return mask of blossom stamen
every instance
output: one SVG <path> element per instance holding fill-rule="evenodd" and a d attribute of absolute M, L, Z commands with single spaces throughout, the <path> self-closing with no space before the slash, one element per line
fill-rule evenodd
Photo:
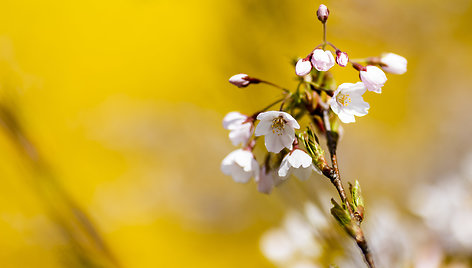
<path fill-rule="evenodd" d="M 336 99 L 338 103 L 346 107 L 352 102 L 352 99 L 351 99 L 349 94 L 338 94 L 338 96 L 336 96 Z"/>
<path fill-rule="evenodd" d="M 285 125 L 287 122 L 283 117 L 281 114 L 280 116 L 273 119 L 271 127 L 272 129 L 272 133 L 274 134 L 278 134 L 276 135 L 281 136 L 283 133 Z"/>

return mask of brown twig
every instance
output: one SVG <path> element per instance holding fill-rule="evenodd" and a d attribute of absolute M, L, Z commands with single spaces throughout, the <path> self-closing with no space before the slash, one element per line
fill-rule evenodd
<path fill-rule="evenodd" d="M 324 171 L 323 173 L 331 182 L 337 190 L 342 202 L 346 207 L 351 217 L 351 219 L 355 219 L 356 228 L 350 234 L 355 240 L 358 246 L 361 250 L 364 256 L 364 258 L 369 268 L 375 268 L 372 254 L 369 248 L 363 232 L 360 225 L 360 220 L 356 216 L 346 195 L 341 179 L 339 169 L 337 162 L 337 157 L 336 153 L 337 145 L 337 134 L 332 131 L 331 132 L 331 128 L 329 119 L 328 110 L 325 109 L 323 112 L 323 119 L 325 126 L 327 142 L 332 164 L 331 170 L 328 172 Z"/>

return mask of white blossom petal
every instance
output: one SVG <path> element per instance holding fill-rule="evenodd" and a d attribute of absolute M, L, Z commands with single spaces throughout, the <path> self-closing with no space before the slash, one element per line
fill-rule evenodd
<path fill-rule="evenodd" d="M 381 89 L 387 80 L 387 78 L 384 72 L 379 68 L 375 66 L 366 66 L 366 71 L 360 71 L 360 76 L 361 80 L 365 85 L 369 91 L 372 91 L 376 93 L 381 93 Z"/>
<path fill-rule="evenodd" d="M 247 183 L 252 176 L 258 178 L 259 174 L 259 168 L 257 162 L 254 158 L 253 153 L 243 149 L 239 149 L 232 152 L 226 156 L 223 160 L 221 164 L 221 169 L 224 174 L 232 176 L 234 181 L 241 183 Z"/>

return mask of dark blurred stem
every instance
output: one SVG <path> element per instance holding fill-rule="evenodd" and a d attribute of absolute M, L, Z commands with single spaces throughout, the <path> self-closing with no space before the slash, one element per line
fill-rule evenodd
<path fill-rule="evenodd" d="M 331 182 L 337 190 L 342 202 L 345 206 L 349 213 L 351 218 L 357 226 L 355 229 L 354 233 L 349 233 L 355 240 L 358 246 L 361 250 L 363 254 L 365 260 L 369 268 L 375 268 L 372 253 L 371 253 L 366 240 L 362 228 L 361 230 L 360 222 L 357 217 L 356 217 L 349 201 L 347 198 L 345 190 L 342 184 L 341 178 L 337 161 L 337 156 L 336 152 L 337 146 L 337 139 L 336 135 L 331 129 L 328 111 L 326 108 L 323 112 L 323 119 L 325 126 L 327 142 L 332 164 L 331 170 L 327 172 L 323 172 L 324 175 L 329 178 Z"/>

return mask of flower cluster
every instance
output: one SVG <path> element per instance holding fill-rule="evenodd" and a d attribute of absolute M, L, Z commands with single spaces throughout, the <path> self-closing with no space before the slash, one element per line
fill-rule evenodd
<path fill-rule="evenodd" d="M 251 77 L 246 74 L 236 74 L 229 79 L 230 83 L 241 88 L 260 83 L 271 85 L 283 90 L 284 97 L 265 108 L 249 116 L 236 112 L 231 112 L 226 115 L 223 121 L 224 128 L 230 131 L 229 137 L 233 145 L 243 147 L 232 152 L 222 161 L 221 169 L 226 175 L 231 175 L 236 182 L 247 183 L 252 176 L 258 184 L 259 192 L 270 193 L 273 187 L 286 179 L 292 174 L 302 180 L 308 179 L 314 170 L 321 174 L 327 165 L 317 140 L 316 133 L 324 135 L 335 133 L 339 139 L 341 129 L 335 118 L 344 123 L 355 122 L 355 116 L 363 116 L 367 114 L 370 107 L 368 103 L 364 101 L 363 94 L 367 91 L 380 93 L 387 79 L 385 72 L 400 74 L 406 72 L 407 59 L 392 53 L 388 53 L 381 56 L 355 60 L 349 59 L 348 54 L 335 46 L 324 38 L 323 42 L 304 58 L 298 60 L 295 65 L 295 72 L 299 77 L 299 83 L 294 92 L 266 81 Z M 329 71 L 336 64 L 345 68 L 349 63 L 359 72 L 360 81 L 355 83 L 344 83 L 335 88 L 333 76 Z M 264 161 L 257 161 L 253 150 L 259 137 L 264 136 L 264 143 L 267 150 Z M 325 32 L 329 14 L 329 10 L 324 4 L 318 8 L 317 17 L 323 24 Z M 311 137 L 307 136 L 307 131 L 303 131 L 298 121 L 306 115 L 310 120 Z M 268 110 L 274 105 L 281 102 L 281 108 L 277 110 Z M 333 52 L 327 48 L 334 48 Z"/>

